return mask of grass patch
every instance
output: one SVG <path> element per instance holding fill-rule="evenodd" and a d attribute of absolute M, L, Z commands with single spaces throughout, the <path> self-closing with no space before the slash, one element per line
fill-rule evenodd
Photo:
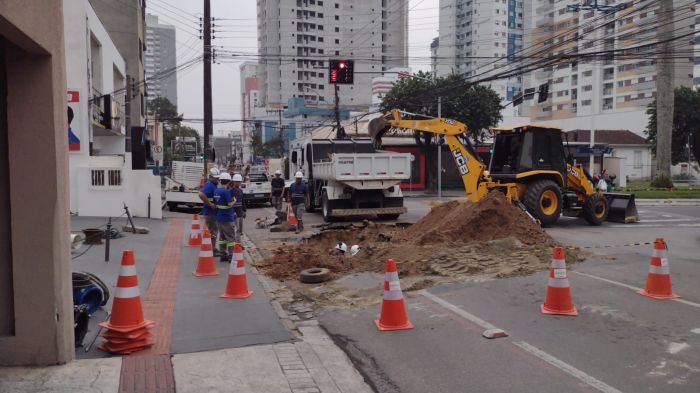
<path fill-rule="evenodd" d="M 679 199 L 700 198 L 700 189 L 697 188 L 693 189 L 683 189 L 679 188 L 672 190 L 639 190 L 619 191 L 625 193 L 633 193 L 636 198 L 649 199 Z"/>

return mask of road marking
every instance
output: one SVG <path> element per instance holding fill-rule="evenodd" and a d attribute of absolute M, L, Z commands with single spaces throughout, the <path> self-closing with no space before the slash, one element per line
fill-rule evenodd
<path fill-rule="evenodd" d="M 679 218 L 677 219 L 654 219 L 648 220 L 650 219 L 644 219 L 639 222 L 643 223 L 666 222 L 681 222 L 694 221 L 698 221 L 698 219 L 686 218 Z"/>
<path fill-rule="evenodd" d="M 696 334 L 700 334 L 700 328 L 694 328 L 696 329 L 692 329 L 691 332 Z"/>
<path fill-rule="evenodd" d="M 622 393 L 620 390 L 608 385 L 601 381 L 572 366 L 537 348 L 523 341 L 515 342 L 512 343 L 530 354 L 535 356 L 554 366 L 594 388 L 604 393 Z"/>
<path fill-rule="evenodd" d="M 489 323 L 449 302 L 424 290 L 420 290 L 419 294 L 453 312 L 465 319 L 474 323 L 486 329 L 498 329 L 497 327 Z"/>
<path fill-rule="evenodd" d="M 572 271 L 572 273 L 584 276 L 616 285 L 630 289 L 636 291 L 642 290 L 642 288 L 637 287 L 601 277 L 581 272 L 576 271 Z M 679 298 L 669 299 L 674 301 L 694 307 L 700 308 L 700 303 L 698 303 Z"/>
<path fill-rule="evenodd" d="M 681 351 L 690 347 L 690 345 L 686 343 L 680 343 L 672 342 L 668 345 L 667 352 L 671 354 L 676 354 Z"/>
<path fill-rule="evenodd" d="M 700 227 L 700 222 L 695 224 L 683 224 L 671 225 L 649 224 L 650 225 L 644 224 L 617 224 L 608 226 L 608 228 L 626 228 L 630 229 L 637 228 L 661 228 L 666 227 L 664 228 L 679 227 Z"/>

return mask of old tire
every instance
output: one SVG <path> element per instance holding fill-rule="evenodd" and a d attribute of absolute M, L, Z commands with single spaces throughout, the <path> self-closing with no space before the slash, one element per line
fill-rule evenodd
<path fill-rule="evenodd" d="M 327 281 L 331 278 L 331 273 L 329 269 L 323 268 L 310 268 L 300 272 L 300 282 L 305 283 L 321 283 Z"/>
<path fill-rule="evenodd" d="M 523 201 L 527 209 L 544 227 L 553 225 L 558 219 L 561 213 L 562 207 L 562 197 L 560 188 L 554 181 L 548 180 L 539 180 L 529 184 L 525 192 Z"/>
<path fill-rule="evenodd" d="M 333 208 L 333 203 L 328 198 L 327 193 L 324 192 L 322 198 L 322 212 L 323 218 L 325 222 L 329 222 L 333 221 L 333 215 L 332 217 Z"/>
<path fill-rule="evenodd" d="M 609 208 L 607 200 L 603 194 L 595 193 L 586 198 L 583 208 L 583 217 L 589 224 L 597 226 L 602 224 L 608 216 Z"/>

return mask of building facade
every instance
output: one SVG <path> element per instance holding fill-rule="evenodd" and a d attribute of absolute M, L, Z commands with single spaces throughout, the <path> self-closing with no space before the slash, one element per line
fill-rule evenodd
<path fill-rule="evenodd" d="M 451 74 L 459 74 L 470 80 L 479 80 L 490 76 L 512 63 L 516 55 L 523 49 L 524 19 L 524 0 L 499 0 L 489 1 L 467 0 L 440 0 L 439 29 L 440 33 L 436 59 L 436 76 L 445 76 Z M 500 95 L 505 103 L 510 101 L 521 90 L 522 84 L 521 76 L 506 79 L 484 82 Z"/>
<path fill-rule="evenodd" d="M 146 24 L 147 30 L 146 35 L 145 72 L 146 79 L 149 81 L 147 86 L 148 96 L 148 102 L 158 97 L 166 97 L 172 104 L 177 105 L 176 36 L 176 30 L 174 26 L 159 23 L 157 15 L 146 14 Z"/>
<path fill-rule="evenodd" d="M 694 50 L 696 54 L 700 52 L 700 0 L 695 0 L 695 29 L 696 33 L 694 37 Z M 700 88 L 700 56 L 696 56 L 693 58 L 694 64 L 693 77 L 693 86 L 696 88 Z"/>
<path fill-rule="evenodd" d="M 260 0 L 258 4 L 258 53 L 265 61 L 260 64 L 259 76 L 261 104 L 278 110 L 282 109 L 290 98 L 302 97 L 308 105 L 328 106 L 334 104 L 334 86 L 328 83 L 328 58 L 355 59 L 355 76 L 354 85 L 340 85 L 340 105 L 346 108 L 367 109 L 370 105 L 370 88 L 371 78 L 390 68 L 407 66 L 407 54 L 408 3 L 404 0 L 298 0 L 294 1 Z"/>
<path fill-rule="evenodd" d="M 161 218 L 160 199 L 160 179 L 149 170 L 134 168 L 132 164 L 132 152 L 126 152 L 126 128 L 123 122 L 126 95 L 125 62 L 88 0 L 73 0 L 64 2 L 67 92 L 69 112 L 70 158 L 69 163 L 70 211 L 82 216 L 120 216 L 124 211 L 123 203 L 128 205 L 133 215 L 145 217 L 149 209 L 149 194 L 156 197 L 150 199 L 152 218 Z"/>
<path fill-rule="evenodd" d="M 70 249 L 69 238 L 70 229 L 68 187 L 68 143 L 64 44 L 63 39 L 63 2 L 38 0 L 5 0 L 0 3 L 0 116 L 0 193 L 0 321 L 0 365 L 17 365 L 40 366 L 66 363 L 74 358 L 74 344 Z"/>
<path fill-rule="evenodd" d="M 125 98 L 125 125 L 126 133 L 125 148 L 127 152 L 132 152 L 132 164 L 134 168 L 142 169 L 146 167 L 148 154 L 148 147 L 143 142 L 149 138 L 144 138 L 146 122 L 146 87 L 145 78 L 144 55 L 146 49 L 145 0 L 125 0 L 121 2 L 114 2 L 114 0 L 89 0 L 92 6 L 126 63 L 126 80 L 129 96 Z"/>
<path fill-rule="evenodd" d="M 550 123 L 568 129 L 581 128 L 585 129 L 602 128 L 612 129 L 624 127 L 640 134 L 647 124 L 646 106 L 654 100 L 656 93 L 656 63 L 654 55 L 621 57 L 613 54 L 652 52 L 657 39 L 658 17 L 658 2 L 651 0 L 641 1 L 614 13 L 605 14 L 595 11 L 568 12 L 566 6 L 570 3 L 545 0 L 534 0 L 526 18 L 526 46 L 536 47 L 540 56 L 579 55 L 594 52 L 603 53 L 602 57 L 591 61 L 573 59 L 540 69 L 529 74 L 525 81 L 526 87 L 533 89 L 542 84 L 549 84 L 549 100 L 538 104 L 536 99 L 526 100 L 524 106 L 531 121 Z M 674 36 L 692 32 L 694 27 L 695 0 L 674 0 Z M 674 86 L 692 85 L 693 61 L 679 59 L 674 62 Z M 691 37 L 673 43 L 676 51 L 686 53 L 692 50 Z M 609 5 L 621 4 L 621 1 L 612 0 L 605 3 Z"/>

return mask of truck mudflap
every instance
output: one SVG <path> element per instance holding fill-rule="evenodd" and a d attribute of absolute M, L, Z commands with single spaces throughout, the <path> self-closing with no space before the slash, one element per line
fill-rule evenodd
<path fill-rule="evenodd" d="M 640 221 L 635 201 L 634 194 L 610 193 L 604 193 L 608 203 L 609 211 L 607 217 L 607 221 L 626 223 L 632 223 Z"/>
<path fill-rule="evenodd" d="M 385 208 L 371 208 L 349 209 L 335 209 L 331 211 L 331 216 L 338 217 L 357 216 L 370 215 L 399 214 L 407 213 L 407 207 L 387 207 Z"/>

